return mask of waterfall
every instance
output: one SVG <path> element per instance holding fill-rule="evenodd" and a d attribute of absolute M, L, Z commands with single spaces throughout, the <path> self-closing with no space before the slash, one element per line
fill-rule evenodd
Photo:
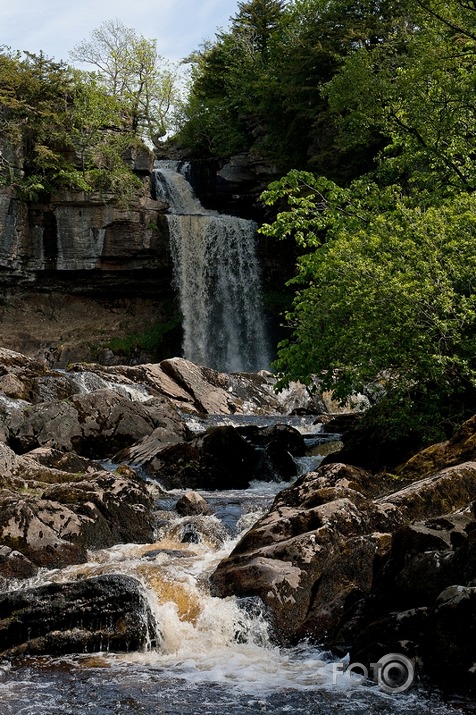
<path fill-rule="evenodd" d="M 206 210 L 197 199 L 187 178 L 189 164 L 178 162 L 162 161 L 157 163 L 155 178 L 157 195 L 169 203 L 168 221 L 175 282 L 178 291 L 183 319 L 183 356 L 193 362 L 227 372 L 254 371 L 269 367 L 269 358 L 260 293 L 259 268 L 255 250 L 256 238 L 256 224 L 251 221 Z"/>

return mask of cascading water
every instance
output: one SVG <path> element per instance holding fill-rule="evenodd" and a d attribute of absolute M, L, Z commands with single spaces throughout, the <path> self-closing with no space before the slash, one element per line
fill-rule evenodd
<path fill-rule="evenodd" d="M 168 222 L 176 285 L 179 293 L 183 322 L 183 356 L 196 363 L 227 372 L 254 371 L 269 367 L 269 358 L 260 293 L 259 268 L 255 250 L 256 226 L 254 222 L 206 210 L 197 199 L 187 178 L 188 165 L 178 162 L 162 161 L 157 163 L 155 175 L 157 195 L 170 203 Z"/>
<path fill-rule="evenodd" d="M 281 485 L 258 484 L 246 491 L 204 492 L 213 513 L 207 516 L 179 517 L 173 508 L 179 492 L 157 493 L 157 542 L 153 544 L 124 544 L 90 553 L 88 563 L 48 571 L 44 569 L 26 585 L 31 586 L 74 581 L 105 574 L 121 574 L 134 577 L 140 582 L 158 626 L 157 645 L 142 652 L 81 654 L 55 658 L 36 658 L 12 663 L 0 660 L 0 715 L 75 715 L 80 712 L 107 715 L 147 713 L 154 715 L 253 715 L 260 713 L 315 715 L 333 715 L 337 712 L 347 715 L 453 715 L 455 711 L 437 700 L 431 702 L 415 693 L 392 697 L 373 685 L 343 675 L 341 665 L 317 648 L 307 643 L 288 648 L 278 648 L 273 642 L 270 629 L 260 603 L 253 599 L 215 598 L 209 593 L 207 576 L 231 550 L 238 539 L 268 507 Z M 186 537 L 192 528 L 196 537 L 192 542 Z"/>

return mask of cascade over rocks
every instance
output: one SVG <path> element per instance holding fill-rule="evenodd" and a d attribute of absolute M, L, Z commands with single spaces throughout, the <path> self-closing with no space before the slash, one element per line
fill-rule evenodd
<path fill-rule="evenodd" d="M 303 441 L 299 432 L 283 426 L 254 430 L 244 437 L 233 427 L 211 429 L 208 433 L 193 437 L 177 407 L 196 415 L 215 413 L 228 414 L 250 412 L 261 414 L 284 413 L 286 408 L 274 391 L 274 378 L 267 373 L 226 375 L 177 358 L 155 365 L 122 366 L 74 365 L 61 373 L 11 350 L 0 348 L 0 378 L 5 389 L 0 390 L 0 547 L 8 548 L 1 577 L 24 577 L 37 566 L 57 567 L 85 561 L 87 548 L 105 548 L 119 542 L 145 542 L 153 539 L 152 502 L 148 489 L 124 463 L 115 473 L 105 472 L 95 459 L 116 457 L 118 461 L 139 464 L 169 487 L 245 488 L 267 468 L 269 479 L 289 478 L 293 473 L 290 454 L 302 454 Z"/>
<path fill-rule="evenodd" d="M 99 651 L 122 652 L 142 650 L 148 645 L 154 645 L 156 625 L 145 597 L 138 581 L 131 577 L 119 575 L 103 575 L 77 582 L 67 583 L 53 583 L 43 586 L 0 595 L 0 656 L 8 658 L 29 655 L 62 655 L 70 653 L 91 653 Z"/>

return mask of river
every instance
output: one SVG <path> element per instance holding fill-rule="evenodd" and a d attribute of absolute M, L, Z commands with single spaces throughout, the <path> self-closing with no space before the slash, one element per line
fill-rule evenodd
<path fill-rule="evenodd" d="M 268 507 L 283 484 L 255 483 L 246 491 L 201 492 L 210 504 L 212 514 L 205 516 L 179 517 L 174 508 L 181 491 L 163 493 L 156 489 L 157 531 L 155 544 L 128 544 L 90 553 L 88 563 L 55 570 L 44 570 L 21 587 L 75 579 L 107 573 L 131 574 L 141 582 L 158 625 L 158 646 L 139 653 L 115 654 L 105 652 L 57 658 L 37 658 L 0 664 L 0 715 L 76 715 L 90 712 L 96 715 L 169 714 L 180 715 L 243 715 L 247 713 L 298 713 L 302 715 L 332 715 L 339 713 L 378 715 L 404 713 L 444 715 L 455 712 L 455 708 L 415 686 L 400 694 L 388 693 L 371 680 L 362 682 L 345 674 L 345 664 L 307 642 L 292 648 L 279 648 L 274 644 L 262 606 L 254 599 L 214 598 L 209 594 L 207 576 L 232 549 L 240 537 Z M 319 441 L 319 436 L 308 435 L 308 439 Z M 312 465 L 305 462 L 300 468 L 307 469 Z M 207 426 L 195 423 L 196 430 Z"/>

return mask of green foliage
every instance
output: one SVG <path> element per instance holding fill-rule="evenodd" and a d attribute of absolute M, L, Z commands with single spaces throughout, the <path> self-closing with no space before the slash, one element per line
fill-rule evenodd
<path fill-rule="evenodd" d="M 75 61 L 92 65 L 95 69 L 97 80 L 109 96 L 119 101 L 124 128 L 133 135 L 155 143 L 164 135 L 170 127 L 173 105 L 177 98 L 177 69 L 158 54 L 156 42 L 137 35 L 134 29 L 125 27 L 119 20 L 109 20 L 104 22 L 91 33 L 91 37 L 77 45 L 70 54 Z"/>
<path fill-rule="evenodd" d="M 349 189 L 340 189 L 326 180 L 319 180 L 302 173 L 294 172 L 280 182 L 276 182 L 264 196 L 268 204 L 286 197 L 291 210 L 279 214 L 276 223 L 261 228 L 266 235 L 284 236 L 293 230 L 302 246 L 313 250 L 299 259 L 297 276 L 291 282 L 301 286 L 295 296 L 293 308 L 286 316 L 293 336 L 280 344 L 276 368 L 283 376 L 282 385 L 293 379 L 309 383 L 316 373 L 326 388 L 332 389 L 338 399 L 345 400 L 352 392 L 373 389 L 375 394 L 387 394 L 386 405 L 392 404 L 394 425 L 423 429 L 423 424 L 435 426 L 455 415 L 468 394 L 476 395 L 476 295 L 474 291 L 474 277 L 476 269 L 476 196 L 463 192 L 434 205 L 421 204 L 414 198 L 405 198 L 397 186 L 382 190 L 377 185 L 361 180 L 354 182 Z M 326 239 L 317 239 L 317 230 L 324 230 Z"/>
<path fill-rule="evenodd" d="M 17 190 L 19 196 L 27 201 L 44 200 L 59 189 L 68 188 L 111 194 L 124 205 L 134 198 L 142 184 L 124 164 L 122 156 L 126 149 L 139 141 L 124 125 L 124 106 L 118 98 L 110 95 L 95 76 L 49 60 L 43 55 L 26 54 L 26 58 L 4 51 L 0 56 L 0 139 L 3 149 L 0 162 L 2 184 L 12 184 Z"/>
<path fill-rule="evenodd" d="M 130 357 L 135 351 L 145 351 L 154 355 L 158 354 L 167 335 L 178 328 L 181 322 L 179 318 L 174 318 L 164 322 L 158 323 L 149 329 L 140 333 L 133 334 L 120 338 L 114 338 L 102 347 L 107 347 L 115 352 Z"/>
<path fill-rule="evenodd" d="M 342 147 L 351 148 L 366 140 L 368 133 L 378 131 L 387 138 L 385 150 L 379 159 L 383 180 L 407 181 L 412 188 L 446 192 L 448 186 L 461 190 L 476 189 L 474 166 L 476 123 L 474 96 L 476 73 L 474 62 L 476 43 L 471 31 L 474 24 L 474 13 L 462 12 L 460 3 L 452 2 L 443 7 L 449 23 L 440 21 L 433 13 L 423 9 L 413 13 L 413 22 L 398 26 L 386 42 L 371 48 L 364 47 L 349 55 L 324 90 L 340 131 L 338 142 Z M 438 3 L 430 3 L 434 10 Z"/>
<path fill-rule="evenodd" d="M 380 143 L 380 133 L 375 130 L 369 131 L 363 145 L 353 145 L 351 150 L 336 143 L 339 128 L 324 91 L 326 85 L 338 71 L 343 60 L 361 47 L 370 47 L 380 42 L 394 30 L 394 15 L 401 12 L 396 3 L 361 0 L 357 3 L 346 0 L 297 0 L 288 3 L 275 0 L 254 0 L 240 3 L 229 32 L 217 34 L 215 43 L 210 43 L 192 57 L 192 86 L 189 102 L 183 114 L 180 140 L 193 150 L 216 157 L 224 157 L 236 151 L 251 150 L 268 157 L 284 171 L 292 168 L 313 169 L 332 177 L 347 180 L 369 166 Z"/>

